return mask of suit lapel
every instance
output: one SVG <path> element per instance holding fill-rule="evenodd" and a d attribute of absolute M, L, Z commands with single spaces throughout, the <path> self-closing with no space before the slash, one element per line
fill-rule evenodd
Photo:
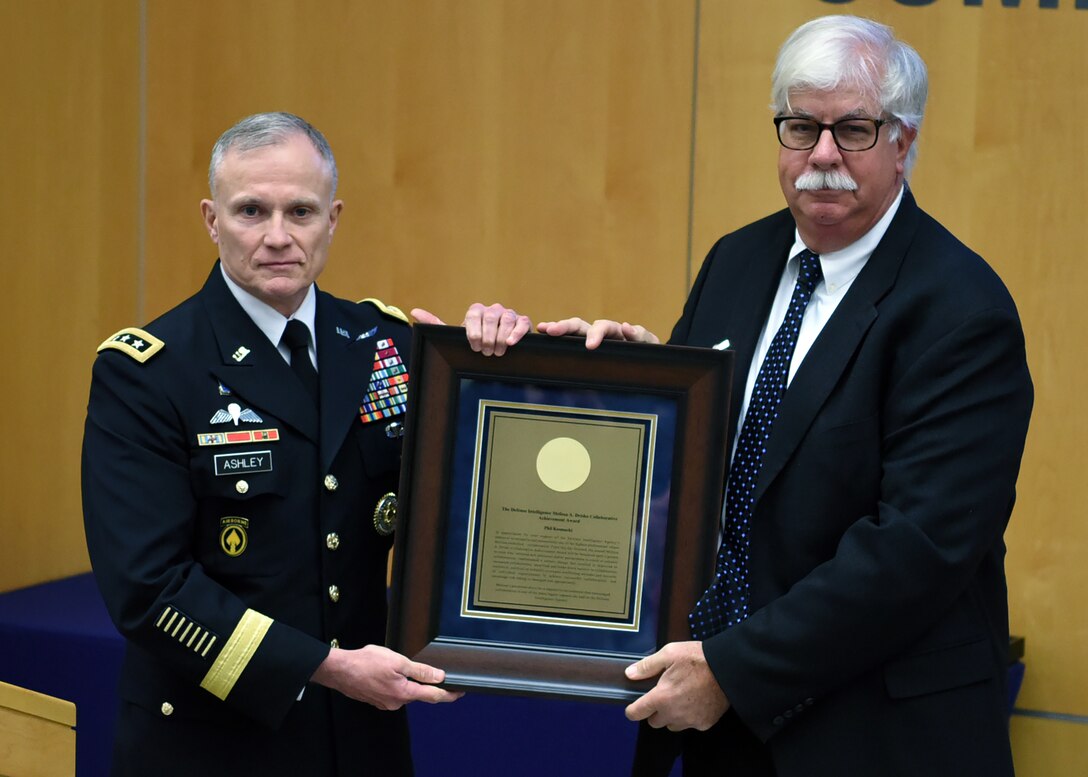
<path fill-rule="evenodd" d="M 233 297 L 222 278 L 220 269 L 217 263 L 201 292 L 201 300 L 209 319 L 220 350 L 221 364 L 211 366 L 212 374 L 234 393 L 282 420 L 314 442 L 318 441 L 318 413 L 302 387 L 277 349 L 253 322 Z"/>
<path fill-rule="evenodd" d="M 319 346 L 319 360 L 321 409 L 320 460 L 323 471 L 327 471 L 359 413 L 372 366 L 375 338 L 355 339 L 361 332 L 350 331 L 338 318 L 336 302 L 328 295 L 319 291 L 315 325 Z"/>
<path fill-rule="evenodd" d="M 881 241 L 805 357 L 782 400 L 767 447 L 754 496 L 757 502 L 789 460 L 839 380 L 866 333 L 878 316 L 876 305 L 894 285 L 904 256 L 917 229 L 918 209 L 909 190 L 905 190 L 899 210 Z"/>

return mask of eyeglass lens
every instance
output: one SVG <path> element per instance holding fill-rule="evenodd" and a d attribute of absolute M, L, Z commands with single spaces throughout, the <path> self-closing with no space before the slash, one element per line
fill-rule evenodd
<path fill-rule="evenodd" d="M 831 125 L 832 136 L 839 148 L 849 151 L 867 150 L 875 145 L 878 129 L 877 123 L 869 119 L 845 119 Z M 813 120 L 805 119 L 787 118 L 779 123 L 779 137 L 783 145 L 794 150 L 805 150 L 813 148 L 818 142 L 822 129 L 820 124 Z"/>

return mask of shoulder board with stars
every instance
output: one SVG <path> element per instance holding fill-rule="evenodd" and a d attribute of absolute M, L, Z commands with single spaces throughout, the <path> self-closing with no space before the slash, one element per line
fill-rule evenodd
<path fill-rule="evenodd" d="M 98 347 L 97 352 L 112 348 L 121 351 L 139 362 L 144 363 L 165 347 L 165 343 L 144 330 L 137 328 L 125 328 L 108 338 Z"/>
<path fill-rule="evenodd" d="M 358 303 L 369 303 L 376 307 L 380 311 L 387 316 L 399 319 L 410 325 L 411 321 L 402 310 L 395 306 L 387 305 L 380 300 L 375 298 L 365 298 Z"/>

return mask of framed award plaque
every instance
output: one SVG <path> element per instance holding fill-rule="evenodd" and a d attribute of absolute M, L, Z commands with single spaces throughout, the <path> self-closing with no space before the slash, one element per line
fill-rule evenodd
<path fill-rule="evenodd" d="M 687 614 L 710 580 L 718 540 L 733 354 L 728 351 L 607 341 L 589 352 L 581 339 L 530 334 L 499 358 L 473 353 L 460 327 L 417 325 L 414 329 L 409 407 L 406 420 L 393 567 L 389 647 L 446 671 L 445 687 L 625 702 L 635 699 L 651 686 L 626 680 L 623 668 L 668 642 L 689 639 Z"/>

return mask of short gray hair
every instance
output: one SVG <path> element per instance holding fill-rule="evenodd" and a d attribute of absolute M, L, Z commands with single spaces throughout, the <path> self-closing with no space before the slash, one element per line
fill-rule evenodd
<path fill-rule="evenodd" d="M 243 151 L 281 143 L 293 134 L 302 134 L 308 138 L 329 169 L 332 181 L 331 197 L 335 195 L 338 183 L 338 171 L 332 150 L 322 133 L 305 120 L 293 114 L 284 112 L 257 113 L 246 117 L 224 132 L 215 143 L 212 151 L 208 174 L 209 186 L 213 199 L 215 195 L 217 173 L 227 152 L 233 148 Z"/>
<path fill-rule="evenodd" d="M 855 88 L 878 101 L 882 113 L 894 120 L 888 131 L 888 142 L 898 141 L 901 126 L 918 132 L 923 119 L 928 92 L 927 69 L 919 54 L 909 45 L 896 39 L 890 27 L 868 19 L 847 15 L 833 15 L 812 20 L 795 30 L 780 49 L 772 77 L 772 108 L 780 115 L 788 113 L 790 91 L 806 89 L 829 91 L 843 87 Z M 908 153 L 904 166 L 908 176 L 916 160 L 918 147 L 915 142 Z"/>

